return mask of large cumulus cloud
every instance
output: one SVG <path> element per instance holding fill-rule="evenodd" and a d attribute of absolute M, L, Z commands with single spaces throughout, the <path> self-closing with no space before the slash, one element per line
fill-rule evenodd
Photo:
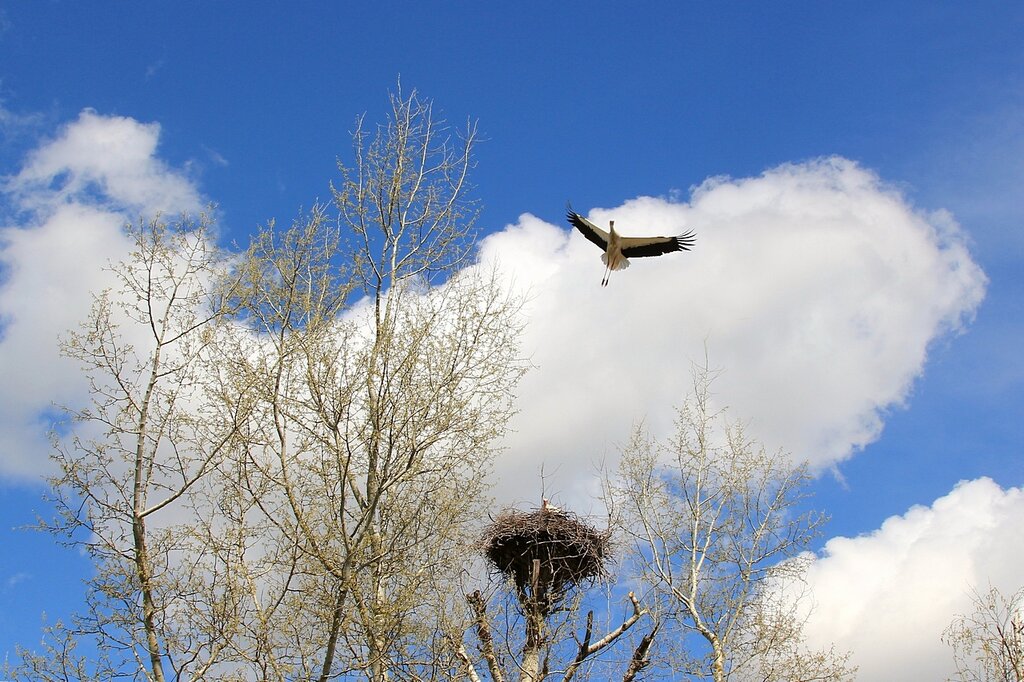
<path fill-rule="evenodd" d="M 750 179 L 713 178 L 696 188 L 686 203 L 644 196 L 613 208 L 595 208 L 588 215 L 600 225 L 613 218 L 623 234 L 672 234 L 691 228 L 699 235 L 693 252 L 635 261 L 628 271 L 614 273 L 607 289 L 598 286 L 602 270 L 598 250 L 582 237 L 528 215 L 482 242 L 483 258 L 497 260 L 530 295 L 527 351 L 538 368 L 525 379 L 503 472 L 509 477 L 536 476 L 543 466 L 554 488 L 568 494 L 587 481 L 594 461 L 614 455 L 634 421 L 642 418 L 657 436 L 665 432 L 690 383 L 691 362 L 703 363 L 706 351 L 713 366 L 725 369 L 714 386 L 719 402 L 738 418 L 749 420 L 751 432 L 771 447 L 782 447 L 822 468 L 832 465 L 879 437 L 886 409 L 902 404 L 923 369 L 930 343 L 943 335 L 961 330 L 984 296 L 986 276 L 972 260 L 959 227 L 948 213 L 920 211 L 872 172 L 842 157 L 777 167 Z"/>

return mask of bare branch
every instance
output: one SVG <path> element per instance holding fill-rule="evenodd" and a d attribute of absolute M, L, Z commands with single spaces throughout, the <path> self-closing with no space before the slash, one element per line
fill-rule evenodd
<path fill-rule="evenodd" d="M 660 627 L 659 623 L 647 634 L 642 639 L 634 651 L 630 664 L 623 678 L 623 682 L 632 682 L 639 673 L 650 664 L 650 660 L 648 656 L 654 640 Z"/>
<path fill-rule="evenodd" d="M 593 644 L 589 643 L 592 629 L 593 611 L 588 613 L 586 634 L 575 659 L 568 667 L 563 676 L 563 682 L 569 682 L 586 659 L 609 646 L 630 629 L 646 612 L 642 609 L 638 600 L 632 591 L 627 594 L 633 608 L 632 614 L 627 618 L 614 630 L 610 632 Z"/>

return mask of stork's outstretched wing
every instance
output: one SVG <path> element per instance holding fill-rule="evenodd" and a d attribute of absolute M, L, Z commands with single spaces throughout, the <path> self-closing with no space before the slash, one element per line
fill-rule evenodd
<path fill-rule="evenodd" d="M 610 232 L 606 232 L 578 214 L 569 205 L 567 215 L 568 221 L 591 242 L 603 250 L 602 261 L 607 268 L 601 286 L 607 285 L 610 273 L 628 267 L 630 258 L 655 256 L 689 249 L 695 244 L 695 234 L 691 231 L 671 237 L 624 237 L 615 231 L 613 221 L 609 221 Z"/>
<path fill-rule="evenodd" d="M 609 234 L 589 221 L 573 211 L 569 208 L 567 216 L 568 221 L 590 241 L 604 250 L 608 248 Z"/>
<path fill-rule="evenodd" d="M 628 258 L 656 256 L 677 251 L 688 250 L 695 244 L 695 233 L 691 231 L 672 237 L 623 237 L 621 241 L 621 249 L 623 256 Z"/>

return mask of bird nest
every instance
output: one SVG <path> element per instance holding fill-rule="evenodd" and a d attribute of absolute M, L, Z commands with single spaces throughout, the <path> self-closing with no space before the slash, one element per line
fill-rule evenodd
<path fill-rule="evenodd" d="M 531 512 L 508 510 L 499 515 L 485 530 L 477 545 L 496 570 L 504 575 L 515 585 L 520 603 L 530 610 L 538 609 L 543 613 L 549 612 L 567 595 L 569 590 L 585 582 L 592 582 L 606 575 L 605 563 L 609 556 L 610 532 L 597 529 L 580 520 L 574 513 L 548 508 L 542 508 Z"/>

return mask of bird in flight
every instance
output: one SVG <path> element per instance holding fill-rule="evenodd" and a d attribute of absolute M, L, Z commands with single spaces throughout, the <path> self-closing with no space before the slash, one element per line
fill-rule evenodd
<path fill-rule="evenodd" d="M 613 219 L 609 221 L 609 232 L 605 231 L 569 208 L 567 215 L 568 221 L 590 241 L 604 250 L 601 258 L 606 268 L 601 284 L 607 286 L 611 271 L 623 270 L 629 266 L 628 258 L 657 256 L 676 251 L 688 250 L 695 244 L 695 234 L 691 231 L 673 237 L 623 237 L 615 231 Z"/>

